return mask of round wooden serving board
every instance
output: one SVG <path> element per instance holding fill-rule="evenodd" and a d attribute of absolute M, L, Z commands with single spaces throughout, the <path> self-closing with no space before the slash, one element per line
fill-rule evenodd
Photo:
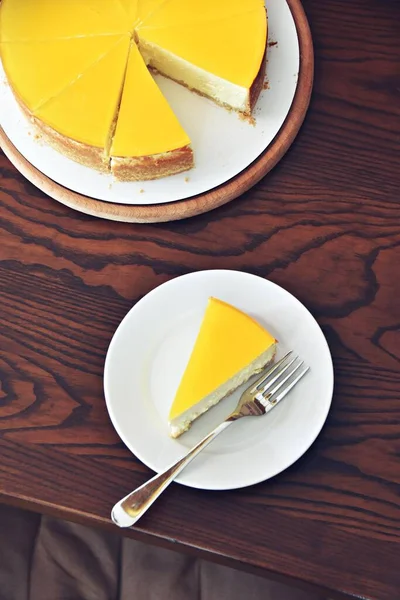
<path fill-rule="evenodd" d="M 283 125 L 275 139 L 261 155 L 247 168 L 235 177 L 224 184 L 205 193 L 185 200 L 155 205 L 126 205 L 101 201 L 74 192 L 50 179 L 30 164 L 11 142 L 0 126 L 0 146 L 5 154 L 18 170 L 33 184 L 54 199 L 71 208 L 90 215 L 111 220 L 136 223 L 144 223 L 165 222 L 187 218 L 212 210 L 236 198 L 252 187 L 270 171 L 284 155 L 294 140 L 304 120 L 309 104 L 313 85 L 314 65 L 313 45 L 309 25 L 300 0 L 286 0 L 294 18 L 298 36 L 300 53 L 300 64 L 297 89 L 291 108 Z"/>

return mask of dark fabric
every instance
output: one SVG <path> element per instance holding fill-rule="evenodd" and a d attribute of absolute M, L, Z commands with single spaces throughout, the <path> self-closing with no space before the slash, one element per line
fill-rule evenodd
<path fill-rule="evenodd" d="M 11 508 L 7 508 L 0 505 L 0 600 L 25 600 L 29 599 L 30 575 L 32 558 L 41 520 L 39 515 L 26 512 Z"/>
<path fill-rule="evenodd" d="M 177 552 L 161 549 L 98 530 L 21 511 L 0 505 L 0 600 L 325 600 L 320 597 L 257 577 L 186 556 Z"/>
<path fill-rule="evenodd" d="M 119 578 L 119 564 L 121 545 L 119 537 L 97 530 L 70 523 L 44 517 L 43 516 L 33 555 L 31 575 L 31 586 L 29 600 L 76 600 L 80 599 L 91 600 L 110 600 L 117 597 L 117 586 Z"/>

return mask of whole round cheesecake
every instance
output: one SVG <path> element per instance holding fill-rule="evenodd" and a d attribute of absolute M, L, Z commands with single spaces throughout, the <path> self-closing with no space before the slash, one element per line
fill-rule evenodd
<path fill-rule="evenodd" d="M 263 0 L 94 0 L 2 0 L 0 7 L 0 55 L 7 80 L 24 113 L 47 142 L 72 159 L 90 167 L 113 174 L 117 180 L 142 180 L 158 178 L 188 170 L 195 164 L 190 140 L 153 78 L 150 70 L 155 70 L 223 106 L 250 116 L 264 82 L 267 33 L 267 17 Z"/>

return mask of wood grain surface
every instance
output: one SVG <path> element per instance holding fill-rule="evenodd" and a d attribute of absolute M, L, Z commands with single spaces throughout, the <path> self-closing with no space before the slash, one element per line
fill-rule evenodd
<path fill-rule="evenodd" d="M 314 314 L 326 334 L 334 359 L 336 383 L 332 409 L 323 431 L 307 454 L 287 471 L 267 483 L 234 492 L 203 492 L 174 485 L 128 535 L 190 552 L 243 569 L 308 586 L 319 586 L 328 596 L 396 600 L 400 597 L 400 304 L 400 179 L 399 156 L 400 128 L 400 3 L 396 0 L 304 0 L 313 35 L 316 59 L 315 88 L 308 116 L 291 150 L 270 175 L 239 199 L 203 216 L 170 224 L 142 225 L 115 223 L 86 216 L 54 202 L 30 184 L 0 154 L 0 380 L 0 494 L 3 501 L 109 528 L 109 510 L 117 499 L 147 478 L 150 472 L 123 447 L 110 424 L 103 399 L 102 376 L 106 350 L 115 328 L 133 304 L 155 286 L 182 273 L 214 267 L 245 270 L 270 279 L 296 295 Z"/>
<path fill-rule="evenodd" d="M 247 191 L 275 167 L 291 146 L 304 120 L 309 104 L 312 90 L 314 73 L 314 60 L 312 38 L 307 18 L 300 0 L 287 0 L 296 27 L 299 44 L 300 62 L 296 92 L 289 112 L 279 132 L 267 149 L 247 168 L 224 184 L 189 199 L 157 205 L 138 205 L 134 206 L 100 201 L 72 191 L 52 180 L 28 162 L 8 138 L 0 126 L 0 145 L 7 157 L 28 180 L 54 199 L 69 207 L 89 215 L 116 221 L 132 223 L 156 223 L 184 219 L 204 213 L 224 205 Z M 273 41 L 269 45 L 275 45 L 278 43 Z"/>

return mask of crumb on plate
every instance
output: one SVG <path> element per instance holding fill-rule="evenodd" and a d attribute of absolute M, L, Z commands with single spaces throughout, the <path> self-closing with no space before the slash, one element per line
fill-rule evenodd
<path fill-rule="evenodd" d="M 256 124 L 255 116 L 246 114 L 239 113 L 239 116 L 240 120 L 244 121 L 253 126 L 257 125 Z"/>

